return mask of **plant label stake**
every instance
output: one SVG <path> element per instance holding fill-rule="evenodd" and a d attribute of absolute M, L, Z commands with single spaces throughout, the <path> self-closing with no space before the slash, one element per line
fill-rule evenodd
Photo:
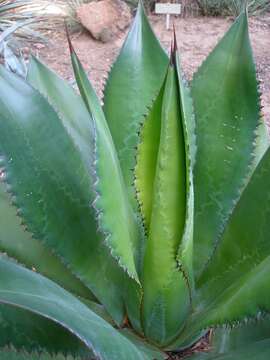
<path fill-rule="evenodd" d="M 181 4 L 163 3 L 156 3 L 155 6 L 155 10 L 156 14 L 166 14 L 166 30 L 169 30 L 170 26 L 170 15 L 180 15 L 181 13 Z"/>

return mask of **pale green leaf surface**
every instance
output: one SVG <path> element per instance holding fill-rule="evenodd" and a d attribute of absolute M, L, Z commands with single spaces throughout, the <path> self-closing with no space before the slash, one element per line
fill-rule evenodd
<path fill-rule="evenodd" d="M 90 169 L 91 165 L 90 153 L 88 162 L 86 153 L 82 154 L 81 147 L 77 147 L 73 138 L 57 114 L 41 94 L 16 76 L 0 68 L 0 152 L 7 179 L 19 210 L 20 215 L 24 220 L 28 228 L 34 235 L 52 249 L 87 286 L 105 306 L 116 322 L 121 323 L 124 315 L 123 303 L 121 300 L 118 285 L 124 275 L 103 244 L 101 236 L 97 235 L 94 211 L 91 207 L 91 203 L 94 199 L 94 195 L 91 189 L 93 181 Z M 92 137 L 90 119 L 88 130 Z"/>
<path fill-rule="evenodd" d="M 137 133 L 148 109 L 159 92 L 165 77 L 168 64 L 168 58 L 154 34 L 145 14 L 141 2 L 139 2 L 137 13 L 126 40 L 117 59 L 112 68 L 105 88 L 104 97 L 104 111 L 115 145 L 123 172 L 124 179 L 128 187 L 131 198 L 134 199 L 133 174 L 133 170 L 135 166 L 135 160 L 136 146 L 139 140 Z M 135 208 L 137 202 L 133 201 Z"/>
<path fill-rule="evenodd" d="M 146 117 L 140 131 L 140 139 L 136 156 L 135 179 L 135 185 L 137 193 L 137 198 L 140 205 L 141 214 L 143 218 L 145 228 L 148 234 L 151 220 L 154 187 L 154 183 L 156 172 L 158 152 L 160 142 L 161 120 L 162 103 L 163 97 L 164 89 L 163 86 L 158 96 L 154 101 L 149 113 Z"/>
<path fill-rule="evenodd" d="M 174 339 L 184 324 L 190 305 L 189 288 L 186 280 L 176 261 L 176 254 L 183 234 L 186 208 L 186 183 L 185 150 L 184 139 L 179 106 L 179 97 L 176 71 L 171 65 L 168 70 L 165 87 L 162 108 L 161 131 L 154 186 L 153 203 L 149 235 L 147 241 L 144 261 L 143 282 L 144 293 L 143 306 L 143 321 L 145 334 L 155 342 L 164 345 Z"/>
<path fill-rule="evenodd" d="M 41 315 L 61 325 L 76 335 L 82 341 L 86 344 L 89 349 L 93 350 L 96 356 L 104 360 L 126 360 L 127 358 L 133 360 L 145 360 L 144 355 L 129 341 L 110 325 L 105 321 L 94 313 L 76 298 L 54 283 L 40 275 L 30 271 L 1 256 L 0 259 L 0 302 L 6 304 L 25 309 Z"/>
<path fill-rule="evenodd" d="M 256 131 L 260 121 L 256 73 L 248 33 L 248 26 L 246 13 L 242 13 L 224 37 L 202 65 L 194 77 L 192 84 L 192 94 L 195 107 L 197 143 L 198 149 L 194 173 L 195 205 L 194 252 L 199 255 L 194 258 L 195 271 L 198 278 L 199 277 L 215 246 L 226 223 L 248 175 L 253 158 L 253 154 Z"/>

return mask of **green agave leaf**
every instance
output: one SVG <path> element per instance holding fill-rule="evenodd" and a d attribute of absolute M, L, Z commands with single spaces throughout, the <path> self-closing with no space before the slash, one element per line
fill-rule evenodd
<path fill-rule="evenodd" d="M 55 281 L 68 290 L 76 294 L 93 300 L 94 298 L 90 291 L 74 276 L 70 272 L 61 262 L 56 256 L 43 246 L 41 242 L 33 238 L 29 232 L 22 226 L 15 207 L 11 205 L 12 200 L 10 195 L 7 192 L 7 187 L 5 183 L 0 182 L 0 251 L 5 252 L 10 256 L 15 258 L 29 268 L 31 268 Z"/>
<path fill-rule="evenodd" d="M 2 256 L 0 258 L 0 302 L 9 305 L 25 309 L 41 315 L 61 325 L 76 335 L 90 349 L 94 351 L 95 355 L 101 359 L 108 360 L 125 360 L 128 358 L 134 360 L 144 360 L 145 356 L 129 341 L 110 325 L 105 321 L 94 313 L 76 298 L 58 285 L 38 274 L 28 270 L 6 258 Z"/>
<path fill-rule="evenodd" d="M 90 115 L 93 117 L 96 138 L 95 149 L 95 172 L 94 176 L 96 180 L 94 186 L 96 193 L 94 204 L 98 219 L 99 225 L 106 237 L 106 242 L 113 256 L 121 266 L 127 273 L 130 278 L 126 277 L 122 285 L 124 291 L 125 305 L 129 318 L 134 328 L 141 333 L 140 314 L 140 307 L 142 296 L 140 283 L 138 273 L 140 268 L 141 254 L 141 240 L 139 228 L 136 217 L 129 203 L 125 185 L 117 155 L 110 132 L 97 96 L 69 40 L 72 60 L 75 75 L 80 91 Z"/>
<path fill-rule="evenodd" d="M 94 155 L 94 140 L 93 131 L 91 131 L 92 121 L 86 108 L 82 100 L 66 82 L 49 69 L 37 59 L 33 57 L 30 62 L 27 80 L 46 97 L 56 110 L 76 143 L 80 148 L 86 159 L 90 159 L 91 164 L 95 162 Z M 122 304 L 123 273 L 119 270 L 116 270 L 116 263 L 110 259 L 111 255 L 105 248 L 101 236 L 94 232 L 90 236 L 98 238 L 92 246 L 96 246 L 97 250 L 93 264 L 91 279 L 92 288 L 101 301 L 112 314 L 119 313 L 116 318 L 122 318 L 123 310 L 115 303 Z M 108 274 L 115 274 L 111 279 L 110 290 L 114 289 L 111 294 L 114 297 L 113 312 L 111 310 L 111 303 L 112 299 L 108 291 Z M 92 99 L 94 98 L 96 102 L 95 108 L 99 110 L 98 100 L 92 92 Z M 92 219 L 96 218 L 96 214 L 92 213 Z M 77 55 L 73 54 L 74 62 Z M 91 196 L 94 198 L 95 194 Z M 97 293 L 95 289 L 98 289 Z"/>
<path fill-rule="evenodd" d="M 51 353 L 55 353 L 60 352 L 64 354 L 73 354 L 80 355 L 84 358 L 89 356 L 89 351 L 83 343 L 71 333 L 61 326 L 53 322 L 52 321 L 23 309 L 0 304 L 0 349 L 11 344 L 18 350 L 25 350 L 29 352 L 35 351 L 43 351 L 45 350 Z"/>
<path fill-rule="evenodd" d="M 35 352 L 29 353 L 25 351 L 18 351 L 14 348 L 10 347 L 12 348 L 5 348 L 1 350 L 0 351 L 0 356 L 1 360 L 80 360 L 80 358 L 78 357 L 69 356 L 65 356 L 62 354 L 52 355 L 46 352 Z"/>
<path fill-rule="evenodd" d="M 176 254 L 183 234 L 186 209 L 186 182 L 185 149 L 183 130 L 181 122 L 181 115 L 179 107 L 179 95 L 176 71 L 171 65 L 168 70 L 165 86 L 162 108 L 161 123 L 161 130 L 154 185 L 153 200 L 150 228 L 145 251 L 143 281 L 144 294 L 143 303 L 143 320 L 145 335 L 157 343 L 164 345 L 171 341 L 179 332 L 184 324 L 190 305 L 190 297 L 188 284 L 176 260 Z"/>
<path fill-rule="evenodd" d="M 135 209 L 137 209 L 133 183 L 133 171 L 135 164 L 135 160 L 136 146 L 139 140 L 137 135 L 140 125 L 153 101 L 159 92 L 166 74 L 168 63 L 168 58 L 154 34 L 148 21 L 141 2 L 139 2 L 136 16 L 130 31 L 118 57 L 109 75 L 104 94 L 104 111 L 114 142 L 123 172 L 124 179 L 128 188 Z"/>
<path fill-rule="evenodd" d="M 236 201 L 237 201 L 250 171 L 249 167 L 253 160 L 254 143 L 256 136 L 256 130 L 260 122 L 259 107 L 259 98 L 257 88 L 256 75 L 248 33 L 247 15 L 243 12 L 214 50 L 208 57 L 194 77 L 192 84 L 192 90 L 196 119 L 197 144 L 198 148 L 194 177 L 195 185 L 195 217 L 194 240 L 194 252 L 199 255 L 194 258 L 195 273 L 199 277 L 206 263 L 211 256 L 215 245 L 218 241 Z"/>
<path fill-rule="evenodd" d="M 215 329 L 211 340 L 209 352 L 195 355 L 190 358 L 191 360 L 200 359 L 231 359 L 240 359 L 238 360 L 252 359 L 256 360 L 258 358 L 262 360 L 269 358 L 270 352 L 270 327 L 269 316 L 267 319 L 256 321 L 251 321 L 248 324 L 233 328 L 221 328 Z"/>
<path fill-rule="evenodd" d="M 193 172 L 195 161 L 196 150 L 195 121 L 192 100 L 189 89 L 183 79 L 179 55 L 176 48 L 175 50 L 175 64 L 177 73 L 179 89 L 179 100 L 181 112 L 181 116 L 185 149 L 186 187 L 186 203 L 185 226 L 183 235 L 178 251 L 177 258 L 188 280 L 192 292 L 194 288 L 193 265 L 193 238 L 194 216 L 194 195 Z M 176 35 L 174 41 L 176 46 Z"/>
<path fill-rule="evenodd" d="M 195 333 L 201 329 L 209 326 L 240 321 L 245 317 L 254 317 L 259 310 L 270 310 L 270 285 L 269 281 L 270 261 L 269 222 L 270 210 L 269 206 L 270 192 L 270 149 L 268 149 L 262 159 L 245 189 L 231 216 L 221 242 L 208 266 L 202 275 L 198 285 L 197 296 L 194 311 L 184 337 L 188 334 Z"/>
<path fill-rule="evenodd" d="M 93 118 L 95 130 L 95 169 L 96 181 L 94 185 L 95 189 L 97 195 L 94 204 L 98 217 L 99 224 L 106 237 L 106 242 L 111 250 L 111 254 L 115 257 L 121 266 L 126 270 L 130 277 L 139 282 L 136 266 L 136 254 L 134 254 L 137 248 L 139 234 L 135 216 L 129 204 L 120 166 L 108 126 L 96 94 L 73 49 L 71 47 L 71 53 L 73 66 L 76 79 L 81 95 L 90 114 Z"/>
<path fill-rule="evenodd" d="M 94 136 L 90 117 L 83 118 L 82 112 L 78 111 L 78 119 L 80 123 L 76 128 L 67 118 L 59 116 L 39 92 L 14 75 L 0 68 L 0 152 L 2 156 L 2 163 L 6 173 L 6 180 L 10 185 L 20 215 L 26 223 L 28 229 L 36 238 L 40 239 L 58 255 L 61 259 L 84 284 L 91 289 L 96 296 L 105 306 L 116 322 L 121 323 L 124 316 L 124 308 L 117 284 L 122 284 L 123 274 L 103 244 L 101 236 L 97 235 L 95 216 L 90 204 L 95 198 L 92 190 L 93 182 L 91 171 L 91 154 L 88 150 Z M 79 131 L 88 131 L 90 141 L 87 145 Z M 72 97 L 75 106 L 80 104 Z"/>

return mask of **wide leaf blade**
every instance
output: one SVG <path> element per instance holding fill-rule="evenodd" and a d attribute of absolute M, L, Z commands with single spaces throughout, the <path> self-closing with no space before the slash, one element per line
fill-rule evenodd
<path fill-rule="evenodd" d="M 13 201 L 19 209 L 19 213 L 34 236 L 42 241 L 46 246 L 50 247 L 83 283 L 92 290 L 96 297 L 102 301 L 106 308 L 116 321 L 121 323 L 124 316 L 123 302 L 117 284 L 122 283 L 124 274 L 110 255 L 107 249 L 102 242 L 102 237 L 98 234 L 94 211 L 91 207 L 91 202 L 94 198 L 91 170 L 93 151 L 90 152 L 94 135 L 91 120 L 87 112 L 85 117 L 78 117 L 81 121 L 77 128 L 65 118 L 61 119 L 56 112 L 39 92 L 14 75 L 0 68 L 0 91 L 1 95 L 0 106 L 0 149 L 2 163 L 6 174 L 6 180 L 10 185 L 10 189 L 15 196 Z M 80 133 L 82 126 L 89 137 L 88 144 Z"/>
<path fill-rule="evenodd" d="M 270 259 L 269 227 L 270 211 L 269 205 L 270 193 L 270 152 L 269 148 L 252 176 L 231 216 L 221 242 L 214 255 L 201 277 L 198 286 L 194 312 L 182 337 L 186 337 L 212 325 L 240 322 L 244 317 L 255 317 L 258 311 L 270 311 L 270 285 L 269 281 Z"/>
<path fill-rule="evenodd" d="M 69 291 L 70 291 L 77 295 L 85 297 L 89 299 L 94 298 L 90 291 L 73 275 L 72 275 L 67 267 L 65 267 L 63 263 L 39 241 L 34 238 L 23 226 L 20 219 L 17 214 L 16 208 L 11 204 L 12 200 L 7 191 L 7 186 L 0 180 L 0 251 L 7 253 L 11 257 L 15 258 L 26 266 L 50 278 Z"/>
<path fill-rule="evenodd" d="M 256 131 L 260 121 L 259 109 L 259 99 L 257 87 L 256 73 L 248 33 L 247 15 L 243 12 L 214 50 L 208 57 L 194 77 L 192 84 L 192 93 L 195 108 L 197 141 L 198 150 L 194 174 L 195 184 L 195 211 L 194 252 L 199 255 L 194 258 L 195 271 L 198 278 L 212 254 L 214 249 L 227 222 L 230 214 L 250 172 L 249 167 L 253 160 L 253 154 Z"/>
<path fill-rule="evenodd" d="M 14 262 L 2 256 L 0 258 L 0 302 L 9 305 L 25 309 L 41 315 L 61 325 L 76 335 L 79 339 L 85 343 L 88 348 L 94 351 L 95 355 L 101 359 L 108 360 L 118 360 L 123 359 L 142 360 L 145 358 L 136 347 L 109 324 L 99 317 L 72 295 L 51 281 L 14 263 Z"/>

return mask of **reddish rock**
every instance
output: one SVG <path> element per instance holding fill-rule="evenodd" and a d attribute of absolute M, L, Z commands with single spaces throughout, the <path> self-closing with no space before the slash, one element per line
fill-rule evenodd
<path fill-rule="evenodd" d="M 130 10 L 128 6 L 124 1 L 118 0 L 103 0 L 99 1 L 95 1 L 85 4 L 84 4 L 77 9 L 77 17 L 80 22 L 90 33 L 94 38 L 103 42 L 108 42 L 112 40 L 119 32 L 124 30 L 125 28 L 129 26 L 131 19 L 131 15 Z"/>

